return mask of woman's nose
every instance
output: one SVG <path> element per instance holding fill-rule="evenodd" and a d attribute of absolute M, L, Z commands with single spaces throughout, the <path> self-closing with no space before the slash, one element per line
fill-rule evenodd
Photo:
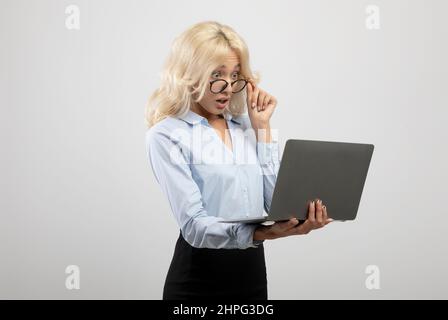
<path fill-rule="evenodd" d="M 226 80 L 228 83 L 228 84 L 223 92 L 225 92 L 229 94 L 230 95 L 232 94 L 232 90 L 231 81 L 230 79 L 226 79 Z"/>

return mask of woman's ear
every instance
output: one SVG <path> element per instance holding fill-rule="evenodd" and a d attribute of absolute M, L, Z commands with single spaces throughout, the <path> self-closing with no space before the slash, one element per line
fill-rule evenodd
<path fill-rule="evenodd" d="M 198 91 L 202 88 L 200 88 L 200 83 L 198 82 L 193 85 L 192 84 L 191 90 L 192 88 L 191 92 L 193 93 L 192 96 L 194 99 L 198 99 L 196 98 L 199 97 L 200 92 Z"/>
<path fill-rule="evenodd" d="M 195 88 L 196 89 L 200 87 L 200 81 L 199 80 L 193 84 L 193 88 Z"/>
<path fill-rule="evenodd" d="M 199 95 L 199 92 L 196 91 L 197 89 L 198 88 L 193 86 L 192 89 L 197 92 L 193 92 L 193 90 L 191 96 L 192 98 L 192 99 L 196 101 Z"/>

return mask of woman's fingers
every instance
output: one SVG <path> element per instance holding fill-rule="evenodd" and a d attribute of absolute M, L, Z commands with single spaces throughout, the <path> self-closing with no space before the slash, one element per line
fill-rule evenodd
<path fill-rule="evenodd" d="M 269 101 L 270 101 L 271 97 L 268 93 L 262 90 L 260 90 L 258 98 L 258 103 L 257 107 L 258 111 L 262 111 L 265 110 L 266 106 L 267 106 Z"/>
<path fill-rule="evenodd" d="M 328 216 L 326 206 L 324 205 L 322 205 L 322 209 L 323 215 L 322 214 L 323 220 L 325 223 L 328 219 Z"/>
<path fill-rule="evenodd" d="M 252 110 L 256 107 L 258 112 L 263 111 L 271 104 L 271 105 L 275 106 L 277 102 L 275 98 L 263 90 L 259 89 L 255 82 L 251 79 L 248 79 L 247 89 L 248 105 Z"/>
<path fill-rule="evenodd" d="M 255 108 L 253 107 L 258 107 L 259 102 L 258 101 L 259 95 L 259 91 L 258 87 L 255 86 L 252 94 L 252 107 Z"/>
<path fill-rule="evenodd" d="M 293 218 L 287 221 L 278 223 L 279 227 L 283 232 L 288 231 L 293 228 L 298 224 L 298 220 L 295 218 Z"/>
<path fill-rule="evenodd" d="M 252 79 L 249 79 L 248 82 L 248 90 L 247 94 L 249 102 L 248 107 L 251 107 L 249 108 L 254 109 L 255 105 L 255 100 L 254 102 L 255 94 L 255 90 L 257 86 L 256 85 Z"/>
<path fill-rule="evenodd" d="M 260 111 L 261 111 L 263 106 L 264 100 L 266 96 L 266 93 L 260 90 L 259 92 L 258 99 L 257 110 Z"/>
<path fill-rule="evenodd" d="M 260 110 L 265 110 L 265 109 L 268 104 L 270 100 L 270 95 L 268 94 L 266 94 L 263 100 L 262 105 L 262 109 Z"/>
<path fill-rule="evenodd" d="M 246 95 L 247 97 L 247 102 L 248 108 L 253 108 L 252 105 L 252 99 L 253 91 L 252 82 L 249 81 L 247 87 Z"/>
<path fill-rule="evenodd" d="M 323 226 L 324 221 L 323 218 L 322 201 L 319 199 L 317 199 L 316 204 L 316 227 L 320 227 Z"/>
<path fill-rule="evenodd" d="M 313 200 L 315 201 L 310 201 L 308 208 L 308 216 L 307 220 L 303 223 L 293 228 L 293 234 L 303 235 L 308 233 L 312 230 L 321 228 L 335 220 L 329 218 L 326 206 L 321 203 L 323 202 L 319 199 Z"/>
<path fill-rule="evenodd" d="M 277 105 L 277 100 L 274 96 L 270 96 L 270 100 L 268 104 L 269 106 L 269 104 L 275 106 Z"/>
<path fill-rule="evenodd" d="M 313 229 L 312 224 L 310 221 L 311 220 L 306 220 L 305 222 L 301 224 L 297 227 L 295 229 L 295 234 L 302 235 L 307 234 Z"/>
<path fill-rule="evenodd" d="M 277 222 L 275 223 L 271 226 L 270 227 L 272 231 L 276 236 L 274 237 L 279 238 L 289 236 L 295 233 L 296 225 L 300 222 L 295 218 L 290 219 L 290 220 L 282 222 Z"/>
<path fill-rule="evenodd" d="M 309 205 L 308 213 L 308 217 L 307 221 L 308 220 L 312 223 L 316 222 L 315 221 L 315 201 L 311 201 Z"/>
<path fill-rule="evenodd" d="M 257 108 L 257 110 L 260 111 L 260 110 L 259 106 L 263 97 L 261 97 L 262 92 L 263 93 L 258 87 L 255 82 L 251 79 L 249 79 L 249 83 L 251 86 L 252 87 L 250 93 L 250 105 L 253 110 L 256 106 Z"/>

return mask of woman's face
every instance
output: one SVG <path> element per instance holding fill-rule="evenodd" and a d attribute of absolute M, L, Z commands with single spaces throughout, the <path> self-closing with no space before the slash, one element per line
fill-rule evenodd
<path fill-rule="evenodd" d="M 199 101 L 199 105 L 195 104 L 193 110 L 201 114 L 206 116 L 219 115 L 223 113 L 225 109 L 229 104 L 233 94 L 230 83 L 238 79 L 240 72 L 239 57 L 232 51 L 224 60 L 221 66 L 214 70 L 210 76 L 209 81 L 217 79 L 224 79 L 229 83 L 223 92 L 215 94 L 211 92 L 209 83 L 207 84 L 207 88 L 203 98 Z M 223 100 L 224 103 L 219 102 L 216 100 Z M 242 94 L 242 92 L 238 92 L 237 94 Z"/>

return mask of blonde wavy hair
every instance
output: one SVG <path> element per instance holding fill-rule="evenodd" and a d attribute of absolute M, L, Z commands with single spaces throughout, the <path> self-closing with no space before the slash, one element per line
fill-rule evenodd
<path fill-rule="evenodd" d="M 200 101 L 209 87 L 210 76 L 215 69 L 221 65 L 225 57 L 233 50 L 239 58 L 241 67 L 239 72 L 244 79 L 251 79 L 258 84 L 260 79 L 258 72 L 253 74 L 250 67 L 248 49 L 244 40 L 230 27 L 214 21 L 204 21 L 190 27 L 174 40 L 170 53 L 164 65 L 163 71 L 160 75 L 161 79 L 160 87 L 152 93 L 147 103 L 145 118 L 146 125 L 150 127 L 169 116 L 186 114 L 193 104 Z M 244 113 L 246 106 L 246 89 L 239 94 L 233 95 L 229 105 L 224 112 L 228 112 L 236 116 Z"/>

